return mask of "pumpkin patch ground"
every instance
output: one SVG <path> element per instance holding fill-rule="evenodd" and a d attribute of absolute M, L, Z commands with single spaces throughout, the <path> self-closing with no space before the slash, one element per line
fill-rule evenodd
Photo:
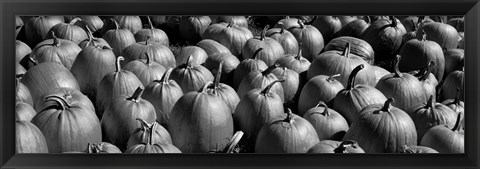
<path fill-rule="evenodd" d="M 464 16 L 427 16 L 20 16 L 16 17 L 16 53 L 15 57 L 16 71 L 16 153 L 464 153 L 465 112 L 464 93 Z"/>

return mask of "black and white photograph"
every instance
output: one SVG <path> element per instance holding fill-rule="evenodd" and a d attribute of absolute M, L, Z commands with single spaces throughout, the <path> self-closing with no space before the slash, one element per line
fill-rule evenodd
<path fill-rule="evenodd" d="M 344 153 L 389 154 L 418 153 L 465 154 L 465 130 L 479 130 L 465 127 L 465 24 L 463 15 L 326 15 L 303 16 L 217 15 L 192 16 L 182 15 L 41 15 L 37 16 L 15 15 L 15 88 L 15 153 L 121 153 L 126 154 L 171 153 L 300 154 Z"/>

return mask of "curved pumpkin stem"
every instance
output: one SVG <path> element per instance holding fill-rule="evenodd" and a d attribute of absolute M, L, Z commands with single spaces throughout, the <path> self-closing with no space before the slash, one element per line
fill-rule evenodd
<path fill-rule="evenodd" d="M 315 106 L 317 107 L 321 107 L 319 106 L 324 107 L 324 111 L 321 113 L 327 116 L 330 116 L 330 114 L 328 110 L 328 106 L 322 101 L 318 101 L 320 102 Z"/>
<path fill-rule="evenodd" d="M 29 55 L 28 58 L 31 63 L 35 66 L 39 64 L 37 60 L 35 58 L 31 57 L 32 55 Z M 32 56 L 36 57 L 35 56 L 35 55 Z"/>
<path fill-rule="evenodd" d="M 254 53 L 252 57 L 252 59 L 256 59 L 257 55 L 264 49 L 262 48 L 258 48 L 260 49 L 257 49 Z"/>
<path fill-rule="evenodd" d="M 52 46 L 56 46 L 56 47 L 60 46 L 60 41 L 59 40 L 53 31 L 51 33 L 53 38 L 53 42 Z"/>
<path fill-rule="evenodd" d="M 149 140 L 148 138 L 147 144 L 150 144 L 150 146 L 153 142 L 153 134 L 155 130 L 156 124 L 158 123 L 154 122 L 153 124 L 150 124 L 144 120 L 140 118 L 135 118 L 140 122 L 142 129 L 143 127 L 144 133 L 146 132 L 150 133 L 148 134 Z"/>
<path fill-rule="evenodd" d="M 261 33 L 260 40 L 263 41 L 265 40 L 266 34 L 267 29 L 268 31 L 269 25 L 266 25 L 262 31 Z"/>
<path fill-rule="evenodd" d="M 348 58 L 349 57 L 350 49 L 351 44 L 348 42 L 347 42 L 345 46 L 344 50 L 342 54 L 342 56 L 344 56 Z"/>
<path fill-rule="evenodd" d="M 69 22 L 69 25 L 74 25 L 76 22 L 81 21 L 82 21 L 82 19 L 78 17 L 77 17 L 73 19 Z"/>
<path fill-rule="evenodd" d="M 213 85 L 213 82 L 209 81 L 202 87 L 202 89 L 198 92 L 203 93 L 205 93 L 209 90 L 206 90 L 210 87 L 209 86 Z"/>
<path fill-rule="evenodd" d="M 299 24 L 301 29 L 304 29 L 305 27 L 304 23 L 299 19 L 298 19 L 297 23 Z"/>
<path fill-rule="evenodd" d="M 284 23 L 281 23 L 281 22 L 277 24 L 281 25 L 281 26 L 280 29 L 281 27 L 279 34 L 284 34 L 285 32 L 285 27 Z"/>
<path fill-rule="evenodd" d="M 262 72 L 262 76 L 266 76 L 272 72 L 275 68 L 279 67 L 279 65 L 277 64 L 273 64 L 273 65 L 268 67 L 267 69 Z"/>
<path fill-rule="evenodd" d="M 463 128 L 462 123 L 462 121 L 464 117 L 464 113 L 462 113 L 460 112 L 457 117 L 457 119 L 455 125 L 452 129 L 452 131 L 457 131 L 457 132 L 461 130 Z"/>
<path fill-rule="evenodd" d="M 160 81 L 156 81 L 156 82 L 160 82 L 166 84 L 168 83 L 170 75 L 173 70 L 173 68 L 169 68 L 163 75 Z"/>
<path fill-rule="evenodd" d="M 150 36 L 147 36 L 145 42 L 146 47 L 147 46 L 150 45 L 149 42 L 151 38 Z"/>
<path fill-rule="evenodd" d="M 301 58 L 301 53 L 302 51 L 301 50 L 302 42 L 299 42 L 298 44 L 298 48 L 297 57 L 296 55 L 295 59 L 300 60 Z"/>
<path fill-rule="evenodd" d="M 286 80 L 282 79 L 279 79 L 281 80 L 276 80 L 271 83 L 267 86 L 261 91 L 261 94 L 265 95 L 265 94 L 269 93 L 270 90 L 275 83 L 279 82 L 283 82 Z"/>
<path fill-rule="evenodd" d="M 425 108 L 429 108 L 433 109 L 433 95 L 431 95 L 428 100 L 426 105 Z"/>
<path fill-rule="evenodd" d="M 94 38 L 94 37 L 90 29 L 86 23 L 85 26 L 86 31 L 87 29 L 87 34 L 88 38 L 87 45 L 85 46 L 89 46 L 91 42 L 93 44 L 92 46 L 96 47 L 96 45 L 93 40 Z"/>
<path fill-rule="evenodd" d="M 150 18 L 150 16 L 147 16 L 147 20 L 151 30 L 155 29 Z M 153 33 L 153 32 L 152 32 Z M 153 34 L 152 34 L 153 35 Z"/>
<path fill-rule="evenodd" d="M 395 75 L 394 77 L 403 77 L 403 74 L 400 72 L 399 67 L 399 63 L 401 59 L 401 56 L 399 55 L 397 55 L 395 61 L 394 71 Z"/>
<path fill-rule="evenodd" d="M 350 90 L 354 87 L 355 83 L 355 79 L 357 74 L 359 74 L 357 73 L 365 67 L 363 66 L 365 65 L 361 64 L 355 68 L 351 73 L 348 80 L 348 84 L 346 89 L 349 90 Z"/>
<path fill-rule="evenodd" d="M 118 58 L 117 56 L 116 63 L 116 72 L 120 72 L 121 70 L 121 66 L 120 62 L 124 60 L 124 57 L 120 56 Z"/>
<path fill-rule="evenodd" d="M 141 99 L 141 95 L 142 95 L 144 89 L 142 88 L 144 87 L 139 86 L 135 91 L 131 97 L 129 98 L 127 98 L 127 100 L 131 100 L 132 101 L 137 102 Z"/>
<path fill-rule="evenodd" d="M 226 146 L 224 151 L 222 152 L 227 153 L 234 153 L 235 148 L 237 145 L 239 141 L 240 141 L 244 134 L 245 133 L 241 131 L 237 131 L 233 136 L 229 143 Z"/>
<path fill-rule="evenodd" d="M 421 76 L 419 80 L 422 81 L 426 80 L 429 76 L 432 70 L 434 65 L 435 65 L 435 63 L 432 59 L 431 62 L 430 60 L 426 66 L 426 71 L 425 69 L 422 75 L 421 73 Z"/>
<path fill-rule="evenodd" d="M 395 17 L 393 16 L 389 16 L 389 20 L 390 19 L 392 23 L 391 22 L 391 27 L 396 27 L 397 26 L 397 22 Z"/>
<path fill-rule="evenodd" d="M 334 148 L 334 153 L 346 153 L 346 149 L 349 147 L 357 148 L 358 147 L 358 143 L 356 141 L 350 140 L 346 140 L 348 141 L 343 141 L 335 150 Z"/>
<path fill-rule="evenodd" d="M 110 20 L 114 23 L 116 31 L 117 30 L 119 29 L 119 26 L 117 22 L 114 18 L 110 18 Z"/>
<path fill-rule="evenodd" d="M 219 64 L 217 72 L 215 76 L 214 83 L 214 88 L 218 88 L 220 82 L 223 66 L 224 60 L 222 60 Z"/>
<path fill-rule="evenodd" d="M 334 78 L 338 77 L 342 74 L 337 74 L 329 76 L 326 80 L 327 82 L 331 82 L 335 80 Z"/>
<path fill-rule="evenodd" d="M 391 103 L 395 101 L 394 100 L 393 98 L 388 98 L 386 102 L 385 101 L 384 105 L 381 110 L 385 112 L 389 112 L 390 111 Z"/>
<path fill-rule="evenodd" d="M 287 113 L 287 116 L 284 120 L 284 122 L 290 123 L 290 124 L 294 122 L 294 118 L 293 120 L 294 115 L 293 114 L 289 108 L 285 108 L 287 109 L 286 115 Z"/>
<path fill-rule="evenodd" d="M 151 61 L 152 59 L 150 55 L 146 52 L 145 53 L 146 59 L 146 63 L 144 63 L 148 66 L 152 65 L 151 64 Z"/>
<path fill-rule="evenodd" d="M 58 105 L 63 109 L 61 110 L 66 110 L 66 109 L 70 108 L 70 106 L 66 100 L 62 97 L 54 95 L 52 95 L 47 97 L 46 96 L 45 101 L 53 101 L 58 103 Z"/>

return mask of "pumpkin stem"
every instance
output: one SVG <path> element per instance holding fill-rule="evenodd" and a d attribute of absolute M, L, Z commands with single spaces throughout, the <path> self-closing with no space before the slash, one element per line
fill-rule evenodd
<path fill-rule="evenodd" d="M 141 95 L 142 95 L 144 89 L 142 88 L 144 87 L 139 86 L 135 91 L 131 97 L 129 98 L 127 98 L 127 100 L 131 100 L 132 101 L 137 102 L 141 99 Z"/>
<path fill-rule="evenodd" d="M 256 59 L 257 55 L 264 49 L 262 48 L 258 48 L 260 49 L 257 49 L 254 53 L 252 57 L 252 59 Z"/>
<path fill-rule="evenodd" d="M 293 123 L 294 119 L 293 121 L 293 115 L 292 111 L 288 108 L 285 108 L 288 110 L 286 112 L 287 116 L 284 120 L 284 122 L 291 123 L 289 124 Z"/>
<path fill-rule="evenodd" d="M 90 143 L 87 143 L 87 151 L 86 152 L 90 154 L 93 153 L 93 147 L 91 146 L 94 146 Z"/>
<path fill-rule="evenodd" d="M 417 25 L 414 21 L 415 20 L 410 20 L 410 21 L 413 26 L 413 31 L 417 31 L 418 30 L 418 26 Z M 417 22 L 418 22 L 418 21 L 417 20 Z"/>
<path fill-rule="evenodd" d="M 461 131 L 459 130 L 463 128 L 462 123 L 462 121 L 464 117 L 464 113 L 460 112 L 457 117 L 457 119 L 455 125 L 452 129 L 452 131 Z"/>
<path fill-rule="evenodd" d="M 337 74 L 329 76 L 326 80 L 327 82 L 331 82 L 335 80 L 335 79 L 333 78 L 338 77 L 342 74 Z"/>
<path fill-rule="evenodd" d="M 152 65 L 151 64 L 151 61 L 152 59 L 150 55 L 146 52 L 145 53 L 146 59 L 146 63 L 144 63 L 148 66 Z"/>
<path fill-rule="evenodd" d="M 328 106 L 322 101 L 320 100 L 318 104 L 317 103 L 316 107 L 321 107 L 319 106 L 324 107 L 324 111 L 321 113 L 327 116 L 330 116 L 330 114 L 328 110 Z"/>
<path fill-rule="evenodd" d="M 90 45 L 88 44 L 90 43 L 94 44 L 92 46 L 96 47 L 95 43 L 93 42 L 93 38 L 94 38 L 92 33 L 90 29 L 87 24 L 85 24 L 85 28 L 87 31 L 88 41 L 86 46 Z"/>
<path fill-rule="evenodd" d="M 226 153 L 234 153 L 234 150 L 238 143 L 240 141 L 244 134 L 245 133 L 241 131 L 237 131 L 233 136 L 229 143 L 226 146 L 223 152 Z"/>
<path fill-rule="evenodd" d="M 208 91 L 207 88 L 208 90 L 209 86 L 213 85 L 213 82 L 209 81 L 202 87 L 201 91 L 198 92 L 203 93 L 204 93 Z"/>
<path fill-rule="evenodd" d="M 354 87 L 355 83 L 355 79 L 357 74 L 359 74 L 357 73 L 365 67 L 363 66 L 365 65 L 361 64 L 355 68 L 351 73 L 348 80 L 348 84 L 346 89 L 349 90 L 350 90 Z"/>
<path fill-rule="evenodd" d="M 386 102 L 385 101 L 384 105 L 381 110 L 385 112 L 389 112 L 391 105 L 392 102 L 394 102 L 394 99 L 392 98 L 388 98 Z"/>
<path fill-rule="evenodd" d="M 39 64 L 37 60 L 30 56 L 28 58 L 30 62 L 32 62 L 34 66 L 38 65 Z M 34 54 L 34 56 L 35 56 L 35 55 Z"/>
<path fill-rule="evenodd" d="M 349 147 L 357 148 L 358 147 L 358 143 L 356 141 L 350 140 L 346 140 L 348 141 L 343 141 L 335 150 L 334 148 L 334 153 L 346 153 L 346 149 Z"/>
<path fill-rule="evenodd" d="M 267 86 L 261 91 L 261 94 L 265 95 L 265 94 L 269 93 L 270 89 L 272 88 L 275 83 L 280 82 L 284 82 L 285 80 L 283 79 L 279 79 L 281 80 L 276 80 L 271 83 Z"/>
<path fill-rule="evenodd" d="M 423 29 L 421 30 L 422 36 L 422 37 L 421 41 L 426 41 L 426 39 L 427 35 L 425 31 Z"/>
<path fill-rule="evenodd" d="M 114 18 L 110 18 L 110 20 L 114 23 L 116 31 L 117 30 L 119 29 L 119 26 L 117 22 Z"/>
<path fill-rule="evenodd" d="M 262 31 L 261 34 L 260 40 L 263 41 L 265 40 L 266 33 L 267 29 L 268 31 L 269 25 L 266 25 Z"/>
<path fill-rule="evenodd" d="M 78 17 L 77 17 L 73 19 L 69 22 L 69 25 L 73 25 L 78 21 L 82 21 L 82 19 Z"/>
<path fill-rule="evenodd" d="M 403 152 L 406 153 L 415 153 L 415 152 L 412 148 L 407 146 L 408 145 L 404 145 L 402 148 Z"/>
<path fill-rule="evenodd" d="M 56 36 L 54 32 L 52 30 L 51 34 L 52 33 L 53 40 L 54 40 L 52 45 L 57 47 L 60 46 L 60 42 L 58 38 Z"/>
<path fill-rule="evenodd" d="M 165 84 L 167 84 L 169 80 L 170 75 L 173 70 L 173 68 L 169 68 L 163 75 L 161 79 L 161 83 L 162 82 Z"/>
<path fill-rule="evenodd" d="M 143 119 L 139 118 L 135 118 L 140 122 L 142 129 L 143 127 L 144 132 L 149 132 L 149 138 L 147 142 L 147 144 L 151 144 L 153 142 L 152 139 L 153 137 L 152 136 L 154 132 L 154 127 L 156 123 L 150 124 Z"/>
<path fill-rule="evenodd" d="M 262 75 L 265 76 L 271 73 L 275 68 L 279 67 L 279 65 L 277 64 L 273 64 L 273 65 L 268 67 L 267 69 L 262 72 Z"/>
<path fill-rule="evenodd" d="M 221 77 L 223 66 L 224 60 L 222 60 L 219 64 L 218 69 L 217 67 L 217 71 L 214 82 L 214 88 L 217 88 L 219 85 Z"/>
<path fill-rule="evenodd" d="M 279 33 L 282 34 L 284 34 L 285 30 L 285 28 L 284 23 L 281 23 L 281 22 L 277 24 L 281 25 L 281 28 Z"/>
<path fill-rule="evenodd" d="M 59 96 L 53 95 L 47 97 L 46 96 L 45 101 L 53 101 L 58 103 L 58 105 L 63 109 L 61 110 L 65 110 L 69 108 L 70 108 L 70 106 L 66 100 L 65 99 L 65 98 Z"/>
<path fill-rule="evenodd" d="M 151 30 L 155 29 L 154 28 L 149 15 L 148 17 L 147 15 L 147 20 Z"/>
<path fill-rule="evenodd" d="M 366 16 L 362 19 L 364 19 L 366 23 L 371 24 L 371 21 L 370 16 Z"/>
<path fill-rule="evenodd" d="M 301 29 L 304 29 L 305 27 L 304 23 L 299 19 L 298 19 L 297 23 L 299 24 Z"/>
<path fill-rule="evenodd" d="M 298 48 L 297 57 L 296 55 L 295 59 L 300 60 L 301 58 L 301 53 L 302 51 L 301 50 L 302 42 L 299 42 L 298 44 Z"/>
<path fill-rule="evenodd" d="M 124 60 L 124 57 L 120 56 L 118 58 L 117 56 L 116 63 L 116 72 L 120 72 L 121 70 L 121 66 L 120 62 Z"/>
<path fill-rule="evenodd" d="M 428 62 L 425 69 L 423 70 L 423 74 L 421 74 L 421 76 L 419 80 L 422 81 L 426 80 L 429 76 L 432 70 L 434 65 L 435 65 L 435 62 L 432 60 Z"/>
<path fill-rule="evenodd" d="M 149 45 L 149 41 L 151 37 L 149 36 L 147 36 L 145 41 L 145 45 L 148 46 Z"/>
<path fill-rule="evenodd" d="M 392 23 L 391 22 L 391 27 L 396 27 L 397 25 L 396 18 L 393 16 L 389 16 L 389 20 L 390 19 Z"/>
<path fill-rule="evenodd" d="M 348 41 L 346 44 L 342 55 L 348 58 L 350 51 L 350 44 Z"/>
<path fill-rule="evenodd" d="M 394 77 L 403 77 L 403 74 L 400 72 L 399 67 L 399 63 L 401 59 L 401 56 L 399 55 L 397 55 L 395 61 L 394 71 L 395 75 Z"/>

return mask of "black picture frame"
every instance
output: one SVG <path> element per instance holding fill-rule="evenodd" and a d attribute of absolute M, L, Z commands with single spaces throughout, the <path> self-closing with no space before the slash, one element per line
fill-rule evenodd
<path fill-rule="evenodd" d="M 204 0 L 100 0 L 1 0 L 0 5 L 1 16 L 0 45 L 0 79 L 0 167 L 6 168 L 156 168 L 331 168 L 479 168 L 479 138 L 480 120 L 478 115 L 479 109 L 479 86 L 480 73 L 478 69 L 480 53 L 480 4 L 478 0 L 371 0 L 365 1 L 349 0 Z M 14 65 L 15 15 L 465 15 L 465 91 L 465 114 L 466 118 L 465 149 L 465 154 L 329 154 L 189 154 L 141 154 L 137 155 L 127 154 L 107 154 L 103 155 L 81 154 L 15 154 L 14 95 L 15 97 Z"/>

